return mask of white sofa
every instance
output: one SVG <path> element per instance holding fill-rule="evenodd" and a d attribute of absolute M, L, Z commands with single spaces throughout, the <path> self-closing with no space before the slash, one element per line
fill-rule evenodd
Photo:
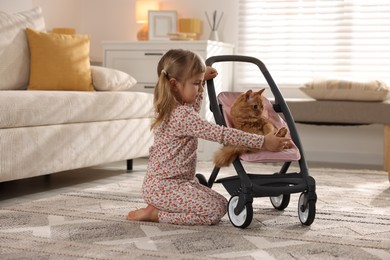
<path fill-rule="evenodd" d="M 150 126 L 153 116 L 153 98 L 151 94 L 127 91 L 67 91 L 27 90 L 29 78 L 29 53 L 27 40 L 24 28 L 28 27 L 38 30 L 45 30 L 43 17 L 40 7 L 16 14 L 8 14 L 0 11 L 0 168 L 0 182 L 25 178 L 117 161 L 128 160 L 135 158 L 147 156 L 153 140 Z M 122 73 L 107 69 L 103 73 L 107 80 L 115 81 L 118 75 L 124 77 Z M 94 80 L 102 80 L 101 74 L 91 75 Z M 100 72 L 106 68 L 96 69 L 90 72 Z M 99 86 L 103 89 L 110 90 L 104 86 Z M 115 76 L 113 80 L 110 73 Z"/>

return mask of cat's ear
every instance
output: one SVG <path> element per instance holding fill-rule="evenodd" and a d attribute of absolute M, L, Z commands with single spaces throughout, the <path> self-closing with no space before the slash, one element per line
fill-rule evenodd
<path fill-rule="evenodd" d="M 250 98 L 250 97 L 252 93 L 252 90 L 248 90 L 245 94 L 246 101 L 247 100 Z"/>
<path fill-rule="evenodd" d="M 262 89 L 257 92 L 257 93 L 261 95 L 265 90 L 265 88 Z"/>

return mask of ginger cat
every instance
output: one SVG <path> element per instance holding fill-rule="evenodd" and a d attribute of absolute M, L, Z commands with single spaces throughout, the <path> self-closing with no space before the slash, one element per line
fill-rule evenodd
<path fill-rule="evenodd" d="M 249 90 L 245 93 L 240 94 L 232 105 L 230 113 L 231 117 L 230 119 L 233 127 L 247 132 L 261 135 L 265 135 L 271 132 L 274 132 L 276 128 L 273 123 L 263 116 L 263 101 L 262 94 L 265 89 L 261 89 L 260 91 L 256 92 Z M 258 151 L 255 149 L 237 146 L 224 146 L 214 154 L 214 162 L 216 166 L 221 167 L 229 166 L 234 160 L 238 156 L 244 153 Z M 287 128 L 283 127 L 275 134 L 278 136 L 284 137 L 288 132 Z"/>

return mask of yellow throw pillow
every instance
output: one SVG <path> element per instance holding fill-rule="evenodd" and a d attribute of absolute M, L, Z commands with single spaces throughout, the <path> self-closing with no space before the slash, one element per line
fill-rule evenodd
<path fill-rule="evenodd" d="M 26 30 L 30 53 L 30 74 L 28 90 L 56 90 L 79 91 L 94 91 L 92 80 L 89 56 L 89 36 L 85 35 L 67 35 L 61 34 L 40 32 L 27 28 Z"/>

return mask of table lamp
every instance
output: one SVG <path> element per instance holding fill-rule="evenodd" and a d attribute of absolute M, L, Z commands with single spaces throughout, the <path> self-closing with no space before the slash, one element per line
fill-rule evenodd
<path fill-rule="evenodd" d="M 148 40 L 148 11 L 151 10 L 159 10 L 159 2 L 155 1 L 141 0 L 137 0 L 136 3 L 136 22 L 142 24 L 142 28 L 138 31 L 137 35 L 137 39 L 141 41 L 146 40 Z"/>

